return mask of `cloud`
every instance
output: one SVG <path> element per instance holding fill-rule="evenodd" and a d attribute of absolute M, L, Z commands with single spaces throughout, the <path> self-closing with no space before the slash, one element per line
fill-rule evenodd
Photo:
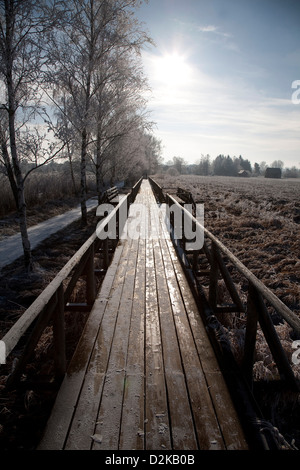
<path fill-rule="evenodd" d="M 232 37 L 232 35 L 231 33 L 227 33 L 219 30 L 219 27 L 218 27 L 214 25 L 209 25 L 205 26 L 198 26 L 197 29 L 199 32 L 208 33 L 213 33 L 224 38 L 228 38 Z"/>
<path fill-rule="evenodd" d="M 174 22 L 177 24 L 180 31 L 185 31 L 189 35 L 194 38 L 194 42 L 197 40 L 196 36 L 200 34 L 204 36 L 205 40 L 213 44 L 217 44 L 217 46 L 221 46 L 222 48 L 236 52 L 240 52 L 238 45 L 234 40 L 233 34 L 222 30 L 220 27 L 214 24 L 200 25 L 193 22 L 183 21 L 177 18 L 174 18 Z"/>
<path fill-rule="evenodd" d="M 196 25 L 195 23 L 183 21 L 179 19 L 174 19 L 174 20 L 181 28 L 185 29 L 189 32 L 212 33 L 216 35 L 228 38 L 232 37 L 232 35 L 233 34 L 222 31 L 219 26 L 214 25 L 210 24 L 206 25 Z"/>
<path fill-rule="evenodd" d="M 207 25 L 209 26 L 200 26 L 196 29 L 198 29 L 198 31 L 203 32 L 217 32 L 218 28 L 217 27 L 212 25 Z"/>
<path fill-rule="evenodd" d="M 196 30 L 198 33 L 205 34 L 207 38 L 211 41 L 216 43 L 224 48 L 235 52 L 239 52 L 239 47 L 236 43 L 232 34 L 221 30 L 218 26 L 214 25 L 205 25 L 203 26 L 197 26 Z"/>

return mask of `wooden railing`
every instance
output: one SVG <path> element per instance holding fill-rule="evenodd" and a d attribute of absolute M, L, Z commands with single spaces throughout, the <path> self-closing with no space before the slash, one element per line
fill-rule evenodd
<path fill-rule="evenodd" d="M 298 381 L 295 376 L 289 361 L 278 336 L 268 309 L 269 306 L 291 326 L 296 334 L 300 339 L 300 319 L 236 257 L 208 230 L 188 211 L 169 194 L 165 194 L 156 182 L 149 178 L 152 187 L 161 202 L 165 202 L 170 207 L 182 210 L 182 221 L 186 220 L 196 228 L 203 231 L 204 237 L 204 243 L 201 250 L 187 251 L 186 246 L 186 241 L 183 237 L 180 241 L 173 238 L 176 249 L 188 275 L 192 289 L 198 298 L 200 290 L 203 299 L 203 290 L 198 278 L 206 274 L 208 278 L 208 295 L 205 295 L 210 311 L 207 316 L 213 315 L 217 320 L 220 313 L 227 313 L 242 312 L 247 316 L 242 366 L 242 371 L 251 388 L 253 384 L 253 374 L 254 358 L 258 325 L 259 324 L 277 367 L 281 380 L 287 382 L 293 389 L 300 390 Z M 236 270 L 248 283 L 247 302 L 243 303 L 231 275 L 231 270 Z M 219 282 L 222 278 L 234 304 L 222 306 L 218 303 L 219 297 Z M 199 272 L 198 258 L 204 255 L 209 266 L 208 272 Z M 172 227 L 172 215 L 170 221 Z"/>
<path fill-rule="evenodd" d="M 59 383 L 66 370 L 66 353 L 65 336 L 64 315 L 67 310 L 83 311 L 90 310 L 95 300 L 96 294 L 96 277 L 99 272 L 94 266 L 95 256 L 101 251 L 103 256 L 103 266 L 101 272 L 107 269 L 109 261 L 109 245 L 107 237 L 101 237 L 101 233 L 105 233 L 110 222 L 114 217 L 118 225 L 117 233 L 121 233 L 123 228 L 120 224 L 125 222 L 124 217 L 119 217 L 120 213 L 124 213 L 134 201 L 141 184 L 141 178 L 132 189 L 130 193 L 124 197 L 111 213 L 98 224 L 97 231 L 84 244 L 61 270 L 1 340 L 5 343 L 6 357 L 8 357 L 27 332 L 31 330 L 21 356 L 9 377 L 6 384 L 8 388 L 13 387 L 27 364 L 45 328 L 52 323 L 53 329 L 55 376 Z M 86 280 L 86 287 L 85 292 L 86 302 L 81 304 L 69 303 L 78 279 L 84 276 Z"/>

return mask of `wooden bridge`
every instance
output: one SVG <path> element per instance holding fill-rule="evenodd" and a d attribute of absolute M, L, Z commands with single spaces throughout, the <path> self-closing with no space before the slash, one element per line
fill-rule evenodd
<path fill-rule="evenodd" d="M 203 325 L 197 312 L 197 308 L 169 237 L 157 239 L 154 232 L 153 239 L 147 239 L 143 236 L 130 238 L 120 241 L 102 287 L 93 307 L 83 335 L 58 395 L 44 438 L 40 445 L 40 449 L 158 449 L 242 449 L 246 447 L 245 439 L 235 410 Z M 147 208 L 150 222 L 150 210 L 157 204 L 148 181 L 143 181 L 135 202 Z"/>
<path fill-rule="evenodd" d="M 244 380 L 228 360 L 227 356 L 208 336 L 209 327 L 205 322 L 205 313 L 211 310 L 205 299 L 199 300 L 179 258 L 164 220 L 160 215 L 158 203 L 148 180 L 143 180 L 136 186 L 134 194 L 121 202 L 104 220 L 94 235 L 59 274 L 25 314 L 16 327 L 3 338 L 9 354 L 30 324 L 37 319 L 28 345 L 12 379 L 16 380 L 50 318 L 53 323 L 56 368 L 58 377 L 63 377 L 53 409 L 38 449 L 121 450 L 206 450 L 247 449 L 252 447 L 269 448 L 268 440 L 255 421 L 257 411 L 249 393 L 251 381 L 245 386 Z M 91 311 L 73 358 L 65 372 L 63 318 L 65 308 L 80 308 L 70 304 L 70 294 L 81 274 L 86 274 L 87 307 Z M 255 309 L 252 303 L 249 312 L 256 312 L 247 329 L 246 377 L 251 369 L 255 324 L 266 316 L 263 307 Z M 101 247 L 108 268 L 99 292 L 95 292 L 94 273 L 94 256 Z M 132 235 L 119 237 L 110 263 L 108 263 L 108 242 L 103 235 L 112 220 L 117 221 L 120 233 Z M 283 376 L 295 384 L 291 370 L 271 331 L 268 336 Z M 239 310 L 243 308 L 227 276 L 228 283 Z M 124 205 L 129 209 L 129 217 L 122 223 L 121 210 Z M 252 278 L 250 297 L 255 298 L 258 287 Z M 216 290 L 214 282 L 216 275 L 211 268 L 211 287 Z M 137 207 L 144 207 L 143 218 L 137 212 Z M 291 321 L 299 328 L 298 320 L 293 317 Z M 134 207 L 128 203 L 135 201 Z M 292 313 L 285 311 L 287 317 Z"/>

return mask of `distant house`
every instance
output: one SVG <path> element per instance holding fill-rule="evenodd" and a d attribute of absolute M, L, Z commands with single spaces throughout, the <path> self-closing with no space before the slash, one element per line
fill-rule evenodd
<path fill-rule="evenodd" d="M 250 175 L 248 171 L 244 170 L 240 170 L 238 173 L 238 176 L 241 177 L 249 177 Z"/>
<path fill-rule="evenodd" d="M 267 168 L 265 172 L 265 178 L 274 178 L 281 179 L 282 175 L 282 172 L 280 168 Z"/>

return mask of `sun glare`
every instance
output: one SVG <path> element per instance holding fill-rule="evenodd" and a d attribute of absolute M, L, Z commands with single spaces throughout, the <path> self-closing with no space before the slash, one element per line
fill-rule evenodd
<path fill-rule="evenodd" d="M 191 69 L 187 62 L 185 57 L 176 53 L 171 54 L 166 54 L 156 59 L 155 67 L 155 71 L 156 79 L 163 84 L 173 88 L 182 86 L 186 85 L 189 80 L 191 76 Z"/>

